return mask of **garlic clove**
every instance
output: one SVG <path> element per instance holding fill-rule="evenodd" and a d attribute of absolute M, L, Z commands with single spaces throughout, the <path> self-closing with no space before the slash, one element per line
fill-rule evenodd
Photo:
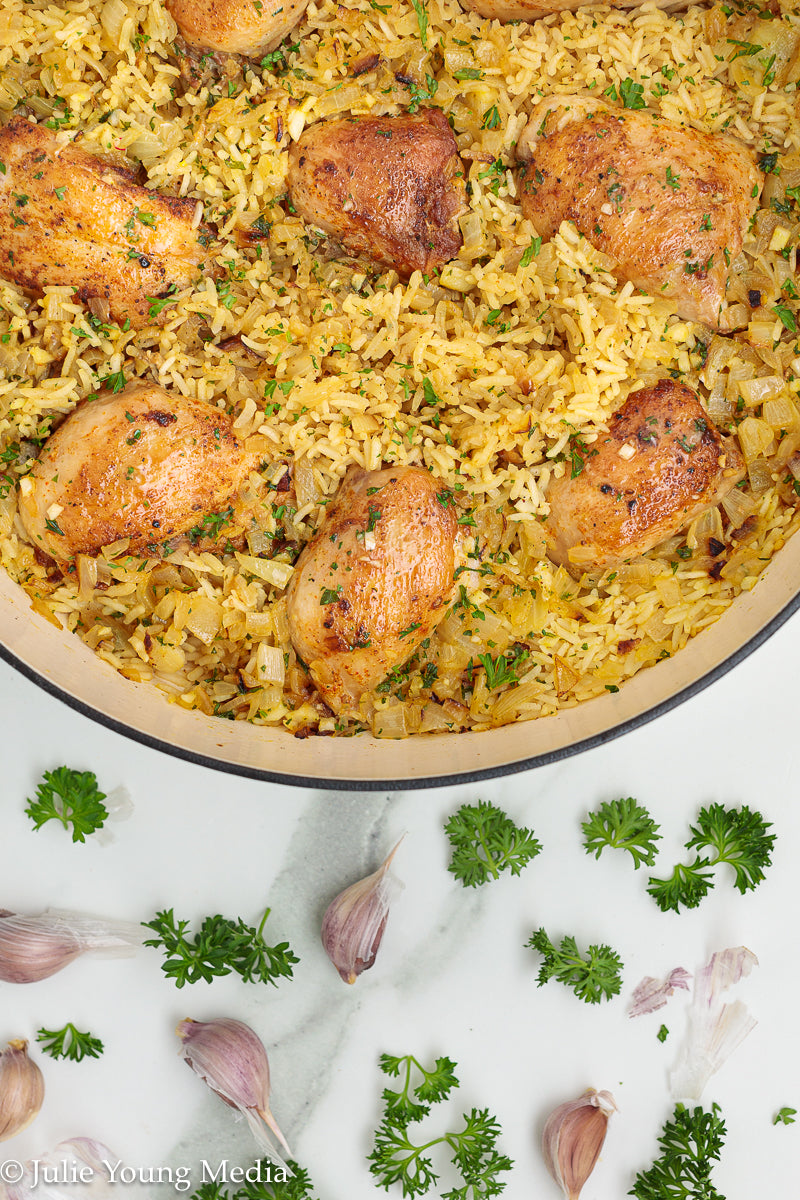
<path fill-rule="evenodd" d="M 285 1161 L 265 1132 L 266 1125 L 290 1158 L 291 1151 L 269 1108 L 270 1078 L 268 1058 L 262 1042 L 251 1028 L 238 1020 L 223 1018 L 203 1023 L 189 1018 L 179 1023 L 175 1031 L 182 1041 L 181 1055 L 198 1076 L 227 1104 L 245 1117 L 258 1144 L 276 1163 L 287 1169 Z"/>
<path fill-rule="evenodd" d="M 595 1166 L 605 1140 L 609 1115 L 618 1109 L 610 1092 L 588 1089 L 580 1098 L 561 1105 L 551 1114 L 545 1125 L 542 1138 L 542 1149 L 547 1167 L 568 1200 L 578 1200 L 581 1192 Z"/>
<path fill-rule="evenodd" d="M 39 1068 L 27 1054 L 27 1041 L 19 1038 L 9 1042 L 7 1048 L 0 1056 L 0 1141 L 8 1140 L 27 1128 L 39 1113 L 44 1099 L 44 1079 Z"/>
<path fill-rule="evenodd" d="M 12 983 L 38 982 L 55 974 L 84 953 L 93 952 L 112 957 L 132 954 L 142 944 L 144 933 L 138 925 L 123 921 L 107 920 L 65 910 L 50 909 L 39 915 L 27 916 L 1 909 L 0 914 L 0 980 Z"/>
<path fill-rule="evenodd" d="M 403 839 L 401 838 L 377 871 L 352 885 L 339 894 L 330 904 L 323 918 L 321 933 L 323 948 L 344 981 L 352 985 L 361 973 L 373 966 L 382 940 L 392 901 L 403 886 L 390 871 L 392 861 Z"/>

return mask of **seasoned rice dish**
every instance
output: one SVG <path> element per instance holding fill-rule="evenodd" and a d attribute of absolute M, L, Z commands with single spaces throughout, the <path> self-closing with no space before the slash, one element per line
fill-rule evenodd
<path fill-rule="evenodd" d="M 800 20 L 788 6 L 590 7 L 501 24 L 448 0 L 301 4 L 252 51 L 216 49 L 177 27 L 182 2 L 3 0 L 0 28 L 0 555 L 37 612 L 83 640 L 110 668 L 153 687 L 153 701 L 307 734 L 409 734 L 484 729 L 547 715 L 622 687 L 632 675 L 675 654 L 750 588 L 799 523 L 800 439 L 797 249 L 800 232 Z"/>

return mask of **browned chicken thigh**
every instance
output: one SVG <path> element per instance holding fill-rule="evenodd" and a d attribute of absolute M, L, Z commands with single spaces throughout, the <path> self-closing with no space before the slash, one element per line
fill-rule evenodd
<path fill-rule="evenodd" d="M 733 441 L 723 438 L 710 421 L 696 394 L 689 388 L 671 380 L 661 380 L 657 385 L 634 391 L 610 419 L 608 434 L 603 434 L 585 451 L 583 468 L 575 479 L 568 473 L 550 483 L 547 498 L 551 508 L 546 527 L 554 539 L 549 556 L 557 562 L 582 568 L 605 567 L 642 554 L 687 526 L 703 510 L 719 502 L 745 475 L 742 455 Z"/>
<path fill-rule="evenodd" d="M 361 695 L 373 689 L 396 665 L 408 659 L 444 616 L 453 588 L 457 524 L 453 506 L 442 502 L 443 487 L 425 470 L 417 467 L 394 467 L 368 472 L 351 467 L 320 529 L 301 555 L 287 595 L 290 636 L 298 654 L 305 663 L 327 704 L 336 711 L 359 700 Z"/>
<path fill-rule="evenodd" d="M 135 184 L 133 174 L 69 144 L 61 147 L 51 131 L 15 117 L 0 132 L 0 161 L 5 169 L 0 175 L 0 276 L 39 294 L 46 285 L 72 285 L 80 302 L 98 296 L 107 299 L 112 317 L 121 322 L 128 318 L 135 329 L 149 321 L 149 297 L 164 297 L 172 287 L 181 288 L 197 279 L 211 235 L 207 226 L 195 227 L 196 201 L 165 196 Z"/>
<path fill-rule="evenodd" d="M 256 58 L 275 48 L 301 19 L 308 4 L 308 0 L 166 0 L 166 5 L 187 43 L 194 46 Z"/>
<path fill-rule="evenodd" d="M 424 272 L 457 256 L 463 240 L 456 219 L 467 210 L 464 172 L 453 133 L 442 110 L 429 108 L 411 116 L 347 118 L 320 122 L 309 127 L 290 150 L 288 184 L 291 202 L 304 219 L 339 239 L 351 251 L 392 267 L 405 277 L 418 269 Z"/>
<path fill-rule="evenodd" d="M 202 515 L 222 510 L 240 489 L 249 471 L 257 466 L 256 456 L 247 453 L 232 431 L 230 417 L 211 404 L 150 385 L 132 384 L 117 394 L 82 403 L 47 441 L 30 474 L 21 481 L 19 505 L 22 522 L 32 542 L 58 560 L 68 560 L 79 554 L 96 555 L 102 547 L 122 538 L 130 538 L 130 552 L 135 554 L 195 527 Z"/>
<path fill-rule="evenodd" d="M 744 231 L 756 207 L 763 179 L 750 151 L 726 135 L 704 133 L 674 125 L 652 112 L 615 109 L 604 102 L 579 96 L 560 96 L 538 103 L 518 144 L 517 155 L 521 163 L 521 207 L 541 235 L 552 238 L 563 221 L 571 221 L 592 244 L 618 261 L 620 278 L 630 281 L 647 293 L 672 299 L 680 315 L 718 329 L 729 265 L 741 249 Z"/>

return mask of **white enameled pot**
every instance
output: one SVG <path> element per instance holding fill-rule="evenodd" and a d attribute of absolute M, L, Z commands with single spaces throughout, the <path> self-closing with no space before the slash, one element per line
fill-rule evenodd
<path fill-rule="evenodd" d="M 32 610 L 25 593 L 4 574 L 0 574 L 0 654 L 23 674 L 82 713 L 153 748 L 224 771 L 303 786 L 361 789 L 409 788 L 473 780 L 522 770 L 575 753 L 625 732 L 653 718 L 702 689 L 759 646 L 800 604 L 800 537 L 795 537 L 779 552 L 752 591 L 742 594 L 717 623 L 700 634 L 678 655 L 638 674 L 615 694 L 609 694 L 550 717 L 480 733 L 418 736 L 407 740 L 381 740 L 365 736 L 296 738 L 285 731 L 215 718 L 171 704 L 153 686 L 129 682 L 95 656 L 78 638 L 60 630 Z"/>

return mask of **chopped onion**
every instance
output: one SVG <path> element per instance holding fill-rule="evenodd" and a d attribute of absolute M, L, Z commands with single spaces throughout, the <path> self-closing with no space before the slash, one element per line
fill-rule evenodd
<path fill-rule="evenodd" d="M 303 456 L 295 461 L 294 477 L 295 492 L 298 510 L 304 509 L 309 505 L 317 504 L 321 494 L 314 477 L 314 473 L 308 458 Z"/>
<path fill-rule="evenodd" d="M 782 396 L 778 398 L 766 401 L 762 410 L 762 418 L 774 429 L 788 429 L 797 424 L 798 418 L 797 408 L 787 396 Z"/>
<path fill-rule="evenodd" d="M 744 459 L 749 463 L 754 459 L 767 453 L 775 439 L 771 426 L 759 418 L 747 417 L 739 424 L 737 432 Z"/>
<path fill-rule="evenodd" d="M 98 564 L 96 559 L 80 553 L 76 558 L 79 585 L 78 596 L 79 600 L 85 601 L 93 594 L 98 578 Z"/>
<path fill-rule="evenodd" d="M 765 458 L 757 458 L 748 463 L 748 477 L 751 489 L 755 495 L 761 495 L 773 485 L 773 467 Z"/>
<path fill-rule="evenodd" d="M 278 560 L 267 560 L 248 555 L 237 551 L 236 557 L 244 570 L 272 585 L 281 589 L 286 587 L 294 571 L 294 567 Z"/>
<path fill-rule="evenodd" d="M 219 632 L 222 618 L 222 610 L 220 604 L 210 597 L 195 594 L 186 598 L 189 602 L 188 608 L 185 619 L 185 627 L 201 641 L 206 645 L 210 645 Z"/>
<path fill-rule="evenodd" d="M 721 504 L 732 527 L 737 530 L 747 519 L 755 509 L 755 500 L 738 488 L 734 488 L 722 499 Z"/>
<path fill-rule="evenodd" d="M 748 407 L 755 407 L 767 400 L 772 400 L 783 391 L 785 385 L 783 379 L 778 376 L 768 376 L 764 377 L 740 380 L 738 385 L 740 393 Z"/>
<path fill-rule="evenodd" d="M 285 677 L 285 663 L 283 651 L 278 647 L 271 646 L 261 641 L 256 654 L 256 676 L 260 684 L 269 683 L 283 684 Z"/>

